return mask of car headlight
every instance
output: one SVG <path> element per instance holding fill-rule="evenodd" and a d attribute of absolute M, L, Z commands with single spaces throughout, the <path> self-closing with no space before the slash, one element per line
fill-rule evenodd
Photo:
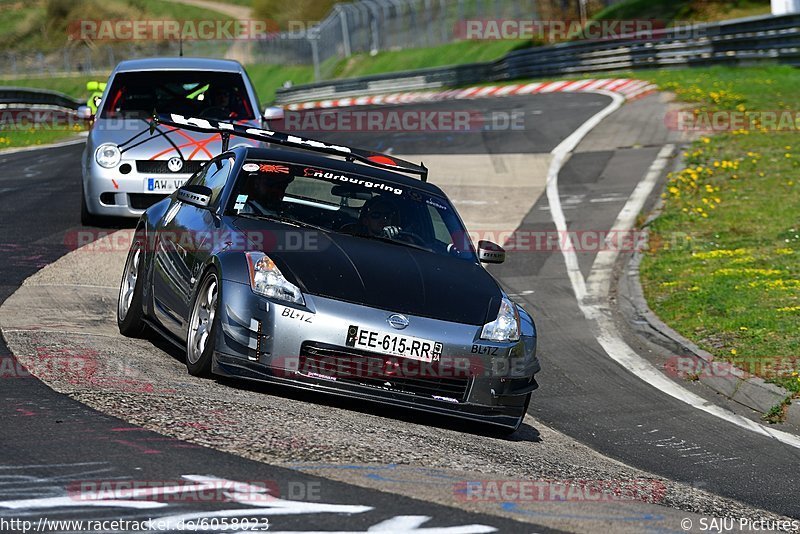
<path fill-rule="evenodd" d="M 501 342 L 512 341 L 518 341 L 520 338 L 520 316 L 516 305 L 507 298 L 503 297 L 501 303 L 497 318 L 493 321 L 484 325 L 481 335 L 481 339 Z"/>
<path fill-rule="evenodd" d="M 249 269 L 251 287 L 254 293 L 267 297 L 298 304 L 305 305 L 302 293 L 298 287 L 286 280 L 271 258 L 260 252 L 246 252 Z"/>
<path fill-rule="evenodd" d="M 95 160 L 101 167 L 108 168 L 112 168 L 119 164 L 121 157 L 121 153 L 117 145 L 111 144 L 103 144 L 96 149 L 95 156 Z"/>

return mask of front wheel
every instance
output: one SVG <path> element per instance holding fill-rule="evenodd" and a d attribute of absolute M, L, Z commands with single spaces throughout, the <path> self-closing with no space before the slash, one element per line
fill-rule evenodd
<path fill-rule="evenodd" d="M 219 291 L 219 280 L 215 271 L 211 270 L 202 280 L 192 302 L 190 318 L 188 327 L 186 349 L 186 364 L 189 373 L 195 376 L 209 376 L 211 371 L 217 328 L 217 314 Z"/>
<path fill-rule="evenodd" d="M 146 329 L 142 305 L 143 301 L 144 243 L 144 237 L 137 232 L 128 254 L 120 286 L 117 311 L 117 317 L 118 327 L 121 334 L 128 337 L 140 337 Z"/>

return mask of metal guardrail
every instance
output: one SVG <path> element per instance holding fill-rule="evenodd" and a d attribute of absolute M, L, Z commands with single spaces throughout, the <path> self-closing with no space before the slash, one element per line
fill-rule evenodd
<path fill-rule="evenodd" d="M 62 93 L 54 91 L 35 89 L 16 87 L 0 87 L 0 106 L 8 108 L 13 107 L 19 107 L 30 108 L 34 107 L 63 109 L 70 110 L 77 110 L 78 106 L 85 104 L 85 101 L 76 100 Z"/>
<path fill-rule="evenodd" d="M 718 23 L 697 25 L 662 30 L 648 34 L 638 34 L 598 41 L 580 41 L 513 51 L 494 63 L 479 63 L 428 69 L 303 85 L 277 91 L 276 101 L 280 104 L 400 91 L 405 91 L 519 79 L 609 72 L 618 70 L 761 63 L 765 61 L 800 66 L 800 15 L 792 15 L 755 17 Z"/>

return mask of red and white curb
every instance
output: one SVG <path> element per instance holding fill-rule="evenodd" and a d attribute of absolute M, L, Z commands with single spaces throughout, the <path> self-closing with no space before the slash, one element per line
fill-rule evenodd
<path fill-rule="evenodd" d="M 285 108 L 292 111 L 360 106 L 387 105 L 465 99 L 488 98 L 558 92 L 591 92 L 600 90 L 618 93 L 630 101 L 655 91 L 658 87 L 643 80 L 613 78 L 611 79 L 593 79 L 528 83 L 497 86 L 487 86 L 441 91 L 406 92 L 381 95 L 318 101 L 285 105 Z"/>

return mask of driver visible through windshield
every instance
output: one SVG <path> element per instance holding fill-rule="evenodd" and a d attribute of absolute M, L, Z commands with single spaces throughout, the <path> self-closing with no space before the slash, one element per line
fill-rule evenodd
<path fill-rule="evenodd" d="M 165 110 L 182 115 L 223 120 L 253 120 L 255 116 L 241 75 L 236 73 L 185 70 L 187 71 L 149 71 L 123 72 L 116 75 L 108 92 L 100 117 L 104 119 L 123 118 L 148 118 L 153 115 L 153 110 Z"/>
<path fill-rule="evenodd" d="M 270 219 L 320 228 L 326 231 L 345 234 L 423 249 L 434 253 L 476 261 L 467 233 L 449 202 L 443 197 L 401 185 L 384 182 L 376 178 L 320 168 L 267 161 L 247 161 L 243 166 L 236 183 L 228 213 L 246 217 Z"/>

